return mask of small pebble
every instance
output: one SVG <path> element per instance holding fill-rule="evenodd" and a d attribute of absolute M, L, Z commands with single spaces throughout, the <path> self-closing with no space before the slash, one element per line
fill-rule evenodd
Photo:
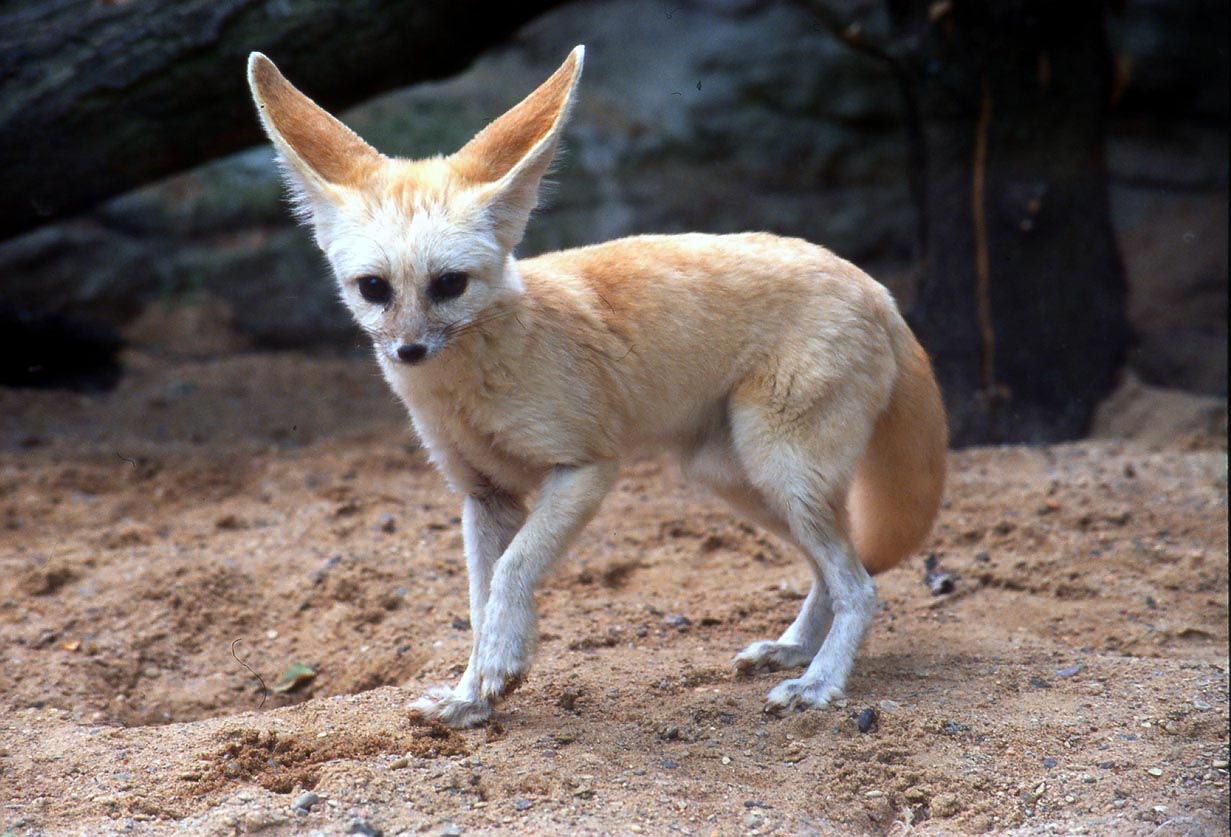
<path fill-rule="evenodd" d="M 956 587 L 956 580 L 953 574 L 938 567 L 939 558 L 936 553 L 931 553 L 925 561 L 925 571 L 924 581 L 934 596 L 940 596 L 952 593 Z"/>
<path fill-rule="evenodd" d="M 1047 769 L 1052 769 L 1057 765 L 1057 761 L 1053 758 L 1044 758 L 1042 762 L 1043 766 Z"/>
<path fill-rule="evenodd" d="M 577 703 L 582 695 L 581 691 L 575 687 L 566 687 L 560 694 L 557 700 L 557 705 L 566 711 L 573 712 L 577 710 Z"/>
<path fill-rule="evenodd" d="M 1059 677 L 1066 678 L 1072 677 L 1084 670 L 1086 664 L 1082 663 L 1078 663 L 1074 665 L 1056 670 L 1055 674 Z"/>
<path fill-rule="evenodd" d="M 665 617 L 664 622 L 669 626 L 682 629 L 690 627 L 692 625 L 692 621 L 687 617 L 682 614 L 676 614 L 671 616 Z"/>
<path fill-rule="evenodd" d="M 860 712 L 855 720 L 860 733 L 868 734 L 877 728 L 878 724 L 878 715 L 874 708 L 869 707 Z"/>
<path fill-rule="evenodd" d="M 409 758 L 405 756 L 402 756 L 389 763 L 389 769 L 399 769 L 407 767 L 409 764 Z"/>
<path fill-rule="evenodd" d="M 1160 777 L 1163 775 L 1163 771 L 1160 768 L 1154 767 L 1147 771 L 1150 775 L 1156 777 Z"/>
<path fill-rule="evenodd" d="M 377 525 L 380 531 L 387 533 L 392 533 L 396 531 L 396 521 L 392 514 L 388 512 L 382 512 L 378 518 Z"/>
<path fill-rule="evenodd" d="M 318 794 L 309 791 L 303 793 L 295 799 L 292 807 L 297 811 L 301 810 L 306 814 L 321 798 Z"/>
<path fill-rule="evenodd" d="M 351 819 L 346 833 L 353 834 L 363 835 L 363 837 L 383 837 L 382 831 L 361 818 Z"/>
<path fill-rule="evenodd" d="M 522 798 L 517 798 L 514 802 L 514 809 L 519 812 L 527 810 L 532 807 L 533 803 L 529 800 Z"/>

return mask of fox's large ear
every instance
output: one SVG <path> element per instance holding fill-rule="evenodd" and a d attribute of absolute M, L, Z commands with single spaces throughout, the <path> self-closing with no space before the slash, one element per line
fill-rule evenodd
<path fill-rule="evenodd" d="M 264 128 L 276 148 L 300 213 L 320 223 L 336 206 L 340 189 L 359 187 L 384 158 L 352 131 L 291 85 L 272 62 L 261 53 L 253 52 L 248 61 L 248 80 Z"/>
<path fill-rule="evenodd" d="M 488 205 L 501 244 L 510 250 L 520 242 L 530 215 L 537 203 L 540 184 L 555 154 L 582 71 L 585 47 L 577 46 L 558 70 L 538 88 L 517 105 L 485 128 L 451 158 L 455 170 L 470 182 L 486 185 L 492 194 Z"/>

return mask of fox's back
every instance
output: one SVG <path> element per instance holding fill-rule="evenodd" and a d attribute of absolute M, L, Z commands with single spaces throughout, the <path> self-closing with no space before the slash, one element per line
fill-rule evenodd
<path fill-rule="evenodd" d="M 900 321 L 888 290 L 851 264 L 819 246 L 798 239 L 755 233 L 731 235 L 692 234 L 631 237 L 518 262 L 531 306 L 537 312 L 534 329 L 542 329 L 544 358 L 582 347 L 600 347 L 592 363 L 569 373 L 602 378 L 601 389 L 612 397 L 609 414 L 622 413 L 628 425 L 661 437 L 675 436 L 706 420 L 705 413 L 717 408 L 740 383 L 752 376 L 776 375 L 800 380 L 856 374 L 881 378 L 894 373 L 882 363 L 888 356 L 889 331 Z"/>

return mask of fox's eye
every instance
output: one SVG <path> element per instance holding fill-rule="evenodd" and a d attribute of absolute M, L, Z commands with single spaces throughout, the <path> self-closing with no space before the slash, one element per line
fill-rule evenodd
<path fill-rule="evenodd" d="M 360 294 L 366 301 L 377 304 L 385 304 L 392 298 L 393 292 L 389 282 L 379 276 L 365 276 L 357 280 L 357 284 Z"/>
<path fill-rule="evenodd" d="M 468 282 L 468 277 L 467 273 L 454 271 L 440 274 L 429 282 L 427 289 L 427 296 L 434 302 L 446 301 L 460 296 L 466 289 Z"/>

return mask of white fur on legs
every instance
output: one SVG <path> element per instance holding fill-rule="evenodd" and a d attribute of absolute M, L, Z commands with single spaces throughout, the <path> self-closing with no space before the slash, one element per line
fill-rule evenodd
<path fill-rule="evenodd" d="M 823 639 L 802 676 L 779 684 L 768 695 L 767 711 L 823 706 L 843 691 L 860 644 L 873 618 L 876 589 L 847 538 L 846 497 L 855 466 L 868 442 L 873 417 L 865 414 L 867 406 L 832 387 L 833 382 L 812 381 L 809 388 L 801 377 L 781 368 L 771 382 L 769 399 L 760 383 L 757 398 L 741 398 L 730 411 L 733 446 L 749 480 L 775 515 L 787 523 L 793 540 L 811 563 L 816 582 L 799 617 L 776 646 L 754 646 L 744 653 L 753 660 L 783 658 L 797 663 L 810 648 L 804 643 Z M 821 627 L 832 613 L 827 633 Z M 796 645 L 799 649 L 783 649 L 781 645 Z M 783 400 L 774 403 L 777 392 Z"/>
<path fill-rule="evenodd" d="M 454 727 L 469 727 L 482 723 L 491 715 L 491 701 L 480 694 L 477 663 L 480 640 L 484 632 L 485 610 L 490 595 L 492 568 L 526 520 L 525 506 L 520 499 L 497 492 L 465 497 L 463 504 L 463 533 L 468 571 L 471 627 L 473 636 L 472 649 L 468 666 L 456 687 L 438 686 L 411 704 L 410 709 L 426 718 L 435 719 Z"/>
<path fill-rule="evenodd" d="M 764 640 L 752 643 L 736 656 L 734 662 L 737 670 L 744 675 L 760 670 L 773 670 L 808 665 L 818 652 L 830 628 L 832 616 L 828 593 L 822 581 L 814 579 L 811 589 L 795 620 L 776 641 Z"/>
<path fill-rule="evenodd" d="M 825 584 L 829 590 L 833 614 L 832 625 L 819 650 L 801 677 L 782 682 L 769 693 L 766 709 L 773 712 L 822 706 L 841 695 L 853 666 L 857 651 L 873 619 L 876 599 L 874 583 L 844 537 L 839 536 L 824 540 L 818 538 L 810 544 L 809 552 L 819 564 Z"/>
<path fill-rule="evenodd" d="M 725 419 L 713 422 L 697 443 L 682 455 L 682 467 L 687 477 L 705 484 L 748 519 L 798 547 L 787 521 L 767 504 L 764 495 L 751 485 L 743 466 L 733 448 L 730 427 Z M 734 658 L 734 666 L 743 675 L 759 670 L 785 668 L 807 665 L 813 658 L 823 642 L 831 620 L 828 593 L 816 575 L 812 587 L 797 617 L 777 641 L 765 640 L 752 643 Z"/>
<path fill-rule="evenodd" d="M 528 673 L 536 642 L 536 618 L 533 599 L 535 587 L 597 510 L 619 472 L 616 462 L 600 462 L 581 466 L 559 466 L 553 469 L 545 481 L 530 515 L 495 566 L 474 662 L 480 698 L 490 701 L 498 700 L 520 684 Z"/>

